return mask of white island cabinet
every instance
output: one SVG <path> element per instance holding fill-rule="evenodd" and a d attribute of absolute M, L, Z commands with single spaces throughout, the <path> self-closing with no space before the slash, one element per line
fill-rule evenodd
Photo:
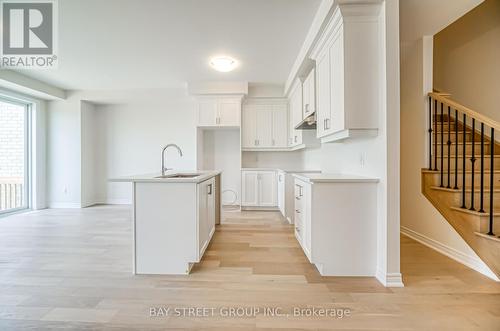
<path fill-rule="evenodd" d="M 378 179 L 344 174 L 295 174 L 295 235 L 305 254 L 323 276 L 375 276 L 377 255 L 377 185 Z"/>
<path fill-rule="evenodd" d="M 194 263 L 200 262 L 207 247 L 215 231 L 215 224 L 220 222 L 220 191 L 219 187 L 220 179 L 220 171 L 197 171 L 191 173 L 168 172 L 165 176 L 151 175 L 135 176 L 115 179 L 112 181 L 130 181 L 133 185 L 134 254 L 134 273 L 139 274 L 188 274 Z"/>

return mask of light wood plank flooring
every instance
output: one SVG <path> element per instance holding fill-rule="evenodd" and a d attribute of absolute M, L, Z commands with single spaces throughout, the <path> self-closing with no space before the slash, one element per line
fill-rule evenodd
<path fill-rule="evenodd" d="M 81 210 L 47 210 L 0 218 L 0 330 L 279 330 L 500 330 L 500 285 L 406 237 L 402 237 L 401 264 L 406 288 L 386 289 L 373 278 L 350 278 L 322 277 L 307 261 L 294 238 L 292 228 L 276 212 L 227 212 L 202 262 L 194 268 L 190 276 L 132 276 L 132 226 L 129 207 L 100 206 Z M 335 308 L 337 313 L 349 311 L 350 315 L 345 317 L 293 316 L 295 307 L 310 309 L 303 312 L 312 312 L 312 308 Z M 205 311 L 206 317 L 176 316 L 178 312 L 188 316 L 190 311 L 181 308 L 212 308 L 214 313 Z M 150 317 L 151 307 L 171 310 L 164 316 Z M 248 307 L 245 317 L 225 316 L 243 313 L 230 308 Z M 270 316 L 262 311 L 268 307 L 284 316 Z M 157 252 L 160 256 L 173 252 Z"/>

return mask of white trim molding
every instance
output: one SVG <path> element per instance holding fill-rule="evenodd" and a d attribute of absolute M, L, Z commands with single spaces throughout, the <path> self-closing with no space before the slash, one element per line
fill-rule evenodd
<path fill-rule="evenodd" d="M 500 281 L 498 278 L 480 258 L 470 255 L 464 253 L 426 236 L 408 228 L 401 225 L 401 233 L 406 236 L 438 252 L 470 268 L 496 281 Z"/>
<path fill-rule="evenodd" d="M 80 203 L 68 202 L 49 202 L 48 208 L 55 209 L 77 209 L 82 208 L 81 204 Z"/>
<path fill-rule="evenodd" d="M 402 280 L 402 274 L 400 273 L 386 273 L 380 269 L 377 269 L 376 274 L 375 276 L 380 283 L 386 287 L 396 287 L 400 288 L 405 286 Z"/>

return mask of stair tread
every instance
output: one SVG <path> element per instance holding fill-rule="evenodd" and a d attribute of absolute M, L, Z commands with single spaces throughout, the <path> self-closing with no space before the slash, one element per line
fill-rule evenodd
<path fill-rule="evenodd" d="M 472 145 L 472 142 L 471 141 L 467 141 L 467 142 L 464 143 L 467 145 Z M 439 145 L 442 143 L 434 141 L 433 144 L 434 145 Z M 474 142 L 475 145 L 481 145 L 481 144 L 480 140 L 479 142 Z M 489 146 L 490 142 L 488 141 L 484 141 L 485 146 L 487 143 Z M 461 146 L 464 142 L 459 142 L 459 143 Z M 452 141 L 452 144 L 455 144 L 455 141 Z M 443 145 L 446 145 L 444 142 Z"/>
<path fill-rule="evenodd" d="M 440 174 L 440 171 L 438 170 L 430 170 L 427 168 L 421 168 L 422 172 L 431 173 Z M 484 172 L 485 174 L 489 174 L 490 172 L 490 170 L 489 169 L 485 169 Z M 496 174 L 500 174 L 500 170 L 495 169 L 494 172 Z M 461 174 L 464 172 L 460 169 L 458 169 L 457 173 Z M 466 170 L 465 172 L 469 174 L 472 173 L 472 170 Z M 482 171 L 478 170 L 473 171 L 476 173 L 480 173 Z M 454 173 L 454 170 L 453 171 Z"/>
<path fill-rule="evenodd" d="M 443 157 L 444 158 L 451 157 L 449 158 L 454 158 L 457 156 L 455 155 L 451 155 L 449 156 L 444 154 Z M 484 154 L 484 158 L 489 158 L 492 156 L 489 154 Z M 465 157 L 468 158 L 472 157 L 472 155 L 468 154 L 466 154 Z M 494 157 L 495 158 L 500 158 L 500 155 L 495 154 Z M 476 159 L 480 159 L 480 154 L 474 156 L 476 156 Z M 463 158 L 463 155 L 458 155 L 459 158 Z M 441 158 L 441 155 L 436 156 L 439 158 Z"/>
<path fill-rule="evenodd" d="M 449 207 L 453 210 L 458 211 L 469 214 L 477 216 L 490 216 L 489 211 L 486 211 L 483 213 L 478 212 L 477 210 L 473 211 L 471 210 L 453 206 L 451 207 Z M 494 207 L 493 216 L 496 217 L 500 216 L 500 209 Z"/>
<path fill-rule="evenodd" d="M 437 186 L 431 186 L 432 189 L 440 190 L 444 191 L 457 192 L 462 192 L 462 190 L 461 188 L 457 189 L 450 188 Z M 483 191 L 484 193 L 488 193 L 490 192 L 489 187 L 487 188 L 485 187 Z M 494 193 L 500 193 L 500 188 L 495 188 L 494 191 Z M 470 193 L 471 192 L 471 188 L 467 186 L 465 191 Z M 475 192 L 480 193 L 480 188 L 476 188 L 475 191 Z"/>
<path fill-rule="evenodd" d="M 489 235 L 485 233 L 477 232 L 475 232 L 476 235 L 490 240 L 496 241 L 500 243 L 500 236 L 496 235 L 498 234 L 493 235 Z"/>

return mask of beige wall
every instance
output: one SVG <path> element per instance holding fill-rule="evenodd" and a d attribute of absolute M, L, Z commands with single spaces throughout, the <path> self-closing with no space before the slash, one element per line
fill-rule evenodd
<path fill-rule="evenodd" d="M 476 254 L 472 250 L 430 202 L 421 194 L 421 169 L 427 167 L 426 112 L 426 93 L 431 87 L 431 73 L 432 39 L 421 40 L 401 44 L 401 225 L 403 230 L 408 229 L 465 255 L 477 258 Z"/>
<path fill-rule="evenodd" d="M 474 110 L 479 112 L 499 122 L 500 120 L 500 0 L 487 0 L 434 36 L 434 88 L 453 94 L 452 98 Z"/>

